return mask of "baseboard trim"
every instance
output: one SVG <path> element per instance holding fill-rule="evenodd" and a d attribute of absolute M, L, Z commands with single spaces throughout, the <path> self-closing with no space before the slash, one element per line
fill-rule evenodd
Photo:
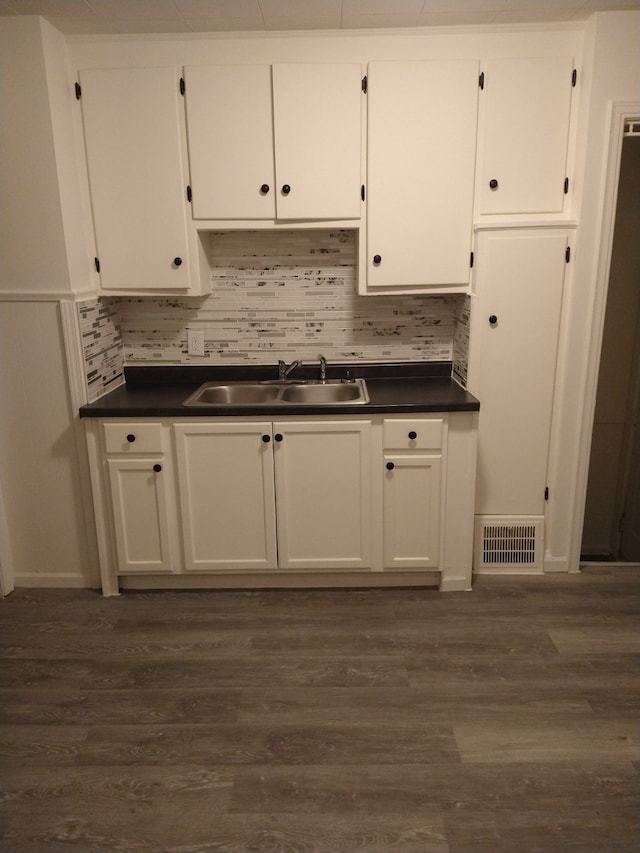
<path fill-rule="evenodd" d="M 24 573 L 15 575 L 14 584 L 16 588 L 22 587 L 29 588 L 94 588 L 92 582 L 88 579 L 76 574 L 66 573 L 54 573 L 50 574 L 40 573 Z"/>
<path fill-rule="evenodd" d="M 293 573 L 236 574 L 140 575 L 119 576 L 118 581 L 121 590 L 184 589 L 286 589 L 357 588 L 385 588 L 409 586 L 438 588 L 440 583 L 440 571 L 426 571 L 414 572 L 372 573 L 338 572 L 309 574 Z"/>

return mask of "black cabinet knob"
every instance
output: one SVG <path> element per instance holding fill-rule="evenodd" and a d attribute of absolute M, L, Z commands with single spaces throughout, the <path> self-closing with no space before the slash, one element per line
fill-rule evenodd
<path fill-rule="evenodd" d="M 494 178 L 489 181 L 489 185 L 490 189 L 495 190 L 497 189 L 499 185 L 498 180 Z"/>
<path fill-rule="evenodd" d="M 182 265 L 182 258 L 178 257 L 175 257 L 173 261 L 174 266 L 178 267 Z"/>
<path fill-rule="evenodd" d="M 496 325 L 498 320 L 497 316 L 494 314 L 493 314 L 489 316 L 489 323 L 492 325 Z"/>
<path fill-rule="evenodd" d="M 379 265 L 380 264 L 382 259 L 381 255 L 377 254 L 373 256 L 373 262 L 375 265 Z"/>
<path fill-rule="evenodd" d="M 395 464 L 392 462 L 387 462 L 386 465 L 387 470 L 391 471 L 392 470 L 395 468 Z"/>
<path fill-rule="evenodd" d="M 283 195 L 287 195 L 290 193 L 291 189 L 290 185 L 286 184 L 285 183 L 282 187 L 282 191 Z"/>
<path fill-rule="evenodd" d="M 276 433 L 274 437 L 275 441 L 277 442 L 281 442 L 283 439 L 283 435 L 279 433 Z"/>
<path fill-rule="evenodd" d="M 411 440 L 415 440 L 417 437 L 417 432 L 415 431 L 410 431 L 408 434 L 408 438 Z"/>
<path fill-rule="evenodd" d="M 162 466 L 159 464 L 157 463 L 153 465 L 153 471 L 157 473 L 161 472 L 162 470 Z"/>
<path fill-rule="evenodd" d="M 265 183 L 266 184 L 262 184 L 260 188 L 260 192 L 264 195 L 268 193 L 270 189 L 269 185 Z"/>
<path fill-rule="evenodd" d="M 126 437 L 128 442 L 131 443 L 135 442 L 136 438 L 137 437 L 133 434 L 128 434 Z"/>
<path fill-rule="evenodd" d="M 265 443 L 269 443 L 271 440 L 271 436 L 267 434 L 264 434 L 262 437 L 262 441 Z"/>

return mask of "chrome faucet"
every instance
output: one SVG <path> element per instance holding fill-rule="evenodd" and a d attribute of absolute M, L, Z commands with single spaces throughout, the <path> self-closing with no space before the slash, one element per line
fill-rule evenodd
<path fill-rule="evenodd" d="M 318 357 L 320 362 L 320 383 L 326 383 L 326 376 L 327 362 L 325 357 L 321 353 Z"/>
<path fill-rule="evenodd" d="M 278 360 L 278 379 L 283 382 L 290 374 L 295 368 L 299 367 L 301 363 L 299 360 L 294 360 L 288 367 L 284 360 Z"/>

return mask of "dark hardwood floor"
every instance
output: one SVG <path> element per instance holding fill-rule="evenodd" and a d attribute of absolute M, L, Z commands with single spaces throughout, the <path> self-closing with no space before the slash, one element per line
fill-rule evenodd
<path fill-rule="evenodd" d="M 110 600 L 88 590 L 18 590 L 0 604 L 2 627 L 2 851 L 10 853 L 468 853 L 637 853 L 640 849 L 640 569 L 591 567 L 579 575 L 480 579 L 469 594 L 413 590 L 126 593 Z"/>

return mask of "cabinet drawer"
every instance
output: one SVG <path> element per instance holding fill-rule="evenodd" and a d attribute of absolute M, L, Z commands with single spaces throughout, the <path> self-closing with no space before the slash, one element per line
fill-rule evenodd
<path fill-rule="evenodd" d="M 159 453 L 163 452 L 162 439 L 162 425 L 155 423 L 106 423 L 104 427 L 105 447 L 107 454 L 115 454 L 128 453 L 132 454 L 149 453 Z"/>
<path fill-rule="evenodd" d="M 411 450 L 438 449 L 442 447 L 443 419 L 409 419 L 395 420 L 385 419 L 383 429 L 383 440 L 385 449 Z"/>

